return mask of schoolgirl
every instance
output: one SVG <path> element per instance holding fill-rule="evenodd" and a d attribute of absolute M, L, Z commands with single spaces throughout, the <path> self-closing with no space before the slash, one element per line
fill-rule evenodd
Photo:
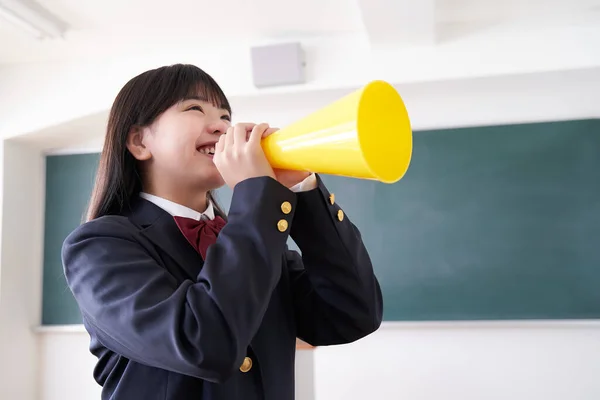
<path fill-rule="evenodd" d="M 67 282 L 81 310 L 83 322 L 91 338 L 90 350 L 98 359 L 93 378 L 102 386 L 102 398 L 116 400 L 209 400 L 293 400 L 296 337 L 318 347 L 355 341 L 377 330 L 382 320 L 382 294 L 360 234 L 338 205 L 317 174 L 272 169 L 261 149 L 261 138 L 276 131 L 265 124 L 231 124 L 231 106 L 217 83 L 201 69 L 190 65 L 172 65 L 148 71 L 129 81 L 118 94 L 110 112 L 107 132 L 86 222 L 73 231 L 64 242 L 62 255 Z M 234 191 L 228 216 L 217 204 L 211 191 L 227 183 Z M 290 235 L 298 245 L 302 255 L 285 247 Z"/>

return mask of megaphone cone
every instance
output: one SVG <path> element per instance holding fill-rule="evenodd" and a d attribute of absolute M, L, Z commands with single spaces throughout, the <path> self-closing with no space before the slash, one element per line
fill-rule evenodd
<path fill-rule="evenodd" d="M 276 168 L 306 171 L 357 178 L 377 180 L 386 183 L 394 183 L 403 177 L 410 163 L 412 152 L 412 131 L 407 111 L 403 101 L 393 86 L 383 81 L 373 81 L 362 88 L 299 120 L 262 139 L 262 147 L 272 167 Z"/>

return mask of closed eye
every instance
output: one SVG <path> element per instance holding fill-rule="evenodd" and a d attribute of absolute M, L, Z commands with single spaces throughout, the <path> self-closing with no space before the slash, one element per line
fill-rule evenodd
<path fill-rule="evenodd" d="M 221 119 L 231 122 L 231 117 L 228 115 L 223 115 L 221 118 Z"/>
<path fill-rule="evenodd" d="M 188 111 L 194 110 L 198 111 L 203 112 L 203 109 L 199 106 L 193 106 L 189 108 Z"/>

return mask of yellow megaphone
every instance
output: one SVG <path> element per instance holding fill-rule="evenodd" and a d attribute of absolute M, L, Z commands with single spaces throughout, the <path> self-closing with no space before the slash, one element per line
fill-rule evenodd
<path fill-rule="evenodd" d="M 299 120 L 263 139 L 261 144 L 268 160 L 274 168 L 309 171 L 319 173 L 366 179 L 378 180 L 385 183 L 394 183 L 403 177 L 410 163 L 412 152 L 412 131 L 408 114 L 402 99 L 394 87 L 386 82 L 378 80 L 369 83 L 362 88 Z"/>

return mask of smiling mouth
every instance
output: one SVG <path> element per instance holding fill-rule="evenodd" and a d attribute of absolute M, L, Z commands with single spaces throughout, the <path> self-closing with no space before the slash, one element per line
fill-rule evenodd
<path fill-rule="evenodd" d="M 214 156 L 215 150 L 215 145 L 213 144 L 209 145 L 206 145 L 198 147 L 196 150 L 202 154 L 210 157 Z"/>

